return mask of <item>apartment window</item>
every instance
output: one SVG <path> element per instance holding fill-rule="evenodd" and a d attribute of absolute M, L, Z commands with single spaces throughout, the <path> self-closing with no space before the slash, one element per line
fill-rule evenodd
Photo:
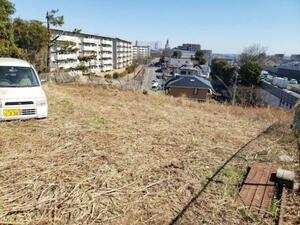
<path fill-rule="evenodd" d="M 198 95 L 198 90 L 199 89 L 195 88 L 193 90 L 193 95 Z"/>

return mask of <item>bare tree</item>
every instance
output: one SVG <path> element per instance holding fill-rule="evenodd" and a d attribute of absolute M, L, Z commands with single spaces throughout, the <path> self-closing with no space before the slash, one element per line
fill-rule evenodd
<path fill-rule="evenodd" d="M 239 58 L 239 63 L 242 65 L 249 62 L 250 61 L 256 61 L 261 65 L 263 65 L 266 58 L 266 54 L 267 48 L 258 44 L 254 44 L 244 49 L 242 53 Z"/>

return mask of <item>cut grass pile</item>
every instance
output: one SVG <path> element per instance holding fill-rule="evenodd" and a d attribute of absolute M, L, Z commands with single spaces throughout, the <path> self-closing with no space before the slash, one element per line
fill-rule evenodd
<path fill-rule="evenodd" d="M 0 123 L 0 223 L 29 224 L 167 224 L 201 187 L 215 170 L 241 146 L 270 124 L 276 121 L 287 124 L 291 119 L 291 114 L 280 110 L 262 108 L 258 109 L 248 109 L 211 103 L 197 103 L 180 98 L 176 99 L 158 94 L 143 95 L 139 92 L 124 91 L 111 87 L 68 85 L 60 86 L 48 84 L 45 88 L 48 96 L 50 113 L 48 119 L 10 122 Z M 269 157 L 277 158 L 274 150 L 291 154 L 297 159 L 294 140 L 288 141 L 275 133 L 263 137 L 245 150 L 243 157 L 235 161 L 220 176 L 221 182 L 214 182 L 201 199 L 188 212 L 179 223 L 188 224 L 262 224 L 261 220 L 235 203 L 234 198 L 247 165 L 257 159 L 265 160 Z M 265 224 L 272 223 L 272 219 L 265 219 Z M 259 155 L 264 150 L 266 155 Z"/>

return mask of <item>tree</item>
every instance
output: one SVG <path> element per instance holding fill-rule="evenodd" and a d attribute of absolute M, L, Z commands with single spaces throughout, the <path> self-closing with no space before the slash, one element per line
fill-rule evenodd
<path fill-rule="evenodd" d="M 38 71 L 43 71 L 47 67 L 45 66 L 46 58 L 45 50 L 46 50 L 49 39 L 49 35 L 47 30 L 45 26 L 43 26 L 42 22 L 34 20 L 30 21 L 26 21 L 18 18 L 13 21 L 13 31 L 15 44 L 24 51 L 26 55 L 28 60 L 33 64 L 34 64 Z"/>
<path fill-rule="evenodd" d="M 46 13 L 47 28 L 49 36 L 51 36 L 50 27 L 50 26 L 59 27 L 57 26 L 62 26 L 64 23 L 64 16 L 56 16 L 59 10 L 58 9 L 56 10 L 52 10 Z M 48 41 L 47 56 L 47 64 L 46 64 L 49 71 L 50 63 L 50 50 L 53 45 L 53 43 L 60 37 L 58 36 L 57 36 L 52 39 Z"/>
<path fill-rule="evenodd" d="M 161 64 L 165 63 L 165 57 L 163 56 L 161 56 L 159 60 L 160 65 Z"/>
<path fill-rule="evenodd" d="M 64 54 L 70 54 L 75 53 L 80 50 L 77 48 L 76 47 L 76 43 L 75 43 L 71 41 L 65 41 L 59 45 L 58 44 L 58 48 L 57 53 Z"/>
<path fill-rule="evenodd" d="M 75 68 L 77 70 L 81 70 L 83 72 L 90 73 L 91 71 L 91 67 L 90 63 L 91 61 L 96 59 L 97 58 L 96 55 L 89 55 L 85 56 L 80 56 L 79 55 L 78 60 L 82 63 Z"/>
<path fill-rule="evenodd" d="M 259 62 L 260 65 L 264 65 L 263 64 L 266 58 L 266 52 L 267 48 L 262 46 L 258 44 L 255 44 L 250 46 L 246 48 L 245 48 L 239 57 L 239 61 L 240 65 L 242 65 L 250 61 L 255 61 Z"/>
<path fill-rule="evenodd" d="M 258 62 L 256 61 L 249 61 L 245 63 L 240 67 L 239 72 L 242 84 L 246 86 L 256 86 L 258 85 L 260 80 L 259 78 L 262 68 Z"/>
<path fill-rule="evenodd" d="M 182 52 L 178 50 L 175 50 L 173 53 L 172 57 L 175 58 L 177 58 L 178 59 L 182 57 Z"/>
<path fill-rule="evenodd" d="M 10 1 L 6 0 L 0 0 L 0 57 L 10 57 L 21 58 L 25 58 L 25 55 L 23 51 L 15 45 L 14 41 L 13 32 L 13 28 L 11 20 L 11 15 L 15 13 L 15 8 L 13 4 Z"/>
<path fill-rule="evenodd" d="M 191 59 L 198 61 L 198 65 L 202 65 L 206 64 L 207 61 L 206 60 L 204 56 L 204 52 L 201 50 L 197 50 L 194 57 Z"/>
<path fill-rule="evenodd" d="M 171 57 L 172 55 L 172 50 L 169 48 L 165 48 L 162 53 L 162 56 L 165 57 Z"/>
<path fill-rule="evenodd" d="M 218 76 L 225 84 L 229 86 L 233 84 L 234 82 L 234 76 L 236 69 L 236 68 L 230 65 L 229 65 L 227 61 L 222 59 L 214 59 L 213 61 L 212 59 L 211 70 L 211 74 L 214 75 Z"/>

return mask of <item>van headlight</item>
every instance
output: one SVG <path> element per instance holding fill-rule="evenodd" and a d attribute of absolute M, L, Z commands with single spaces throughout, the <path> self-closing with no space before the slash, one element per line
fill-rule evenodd
<path fill-rule="evenodd" d="M 44 99 L 40 99 L 42 100 L 37 100 L 36 103 L 37 106 L 43 106 L 47 105 L 47 101 Z"/>

